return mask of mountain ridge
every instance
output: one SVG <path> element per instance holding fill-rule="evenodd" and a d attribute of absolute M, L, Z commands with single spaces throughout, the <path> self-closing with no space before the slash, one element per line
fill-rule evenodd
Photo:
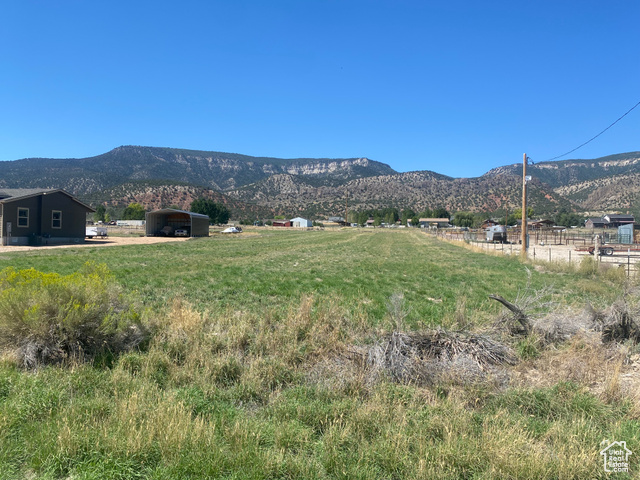
<path fill-rule="evenodd" d="M 421 209 L 443 207 L 451 211 L 491 212 L 518 208 L 521 200 L 522 164 L 514 164 L 493 168 L 480 177 L 455 178 L 427 170 L 399 173 L 387 164 L 364 157 L 344 158 L 308 158 L 286 159 L 271 157 L 255 157 L 243 154 L 161 147 L 121 146 L 100 155 L 77 159 L 32 158 L 0 162 L 0 188 L 62 188 L 93 204 L 122 205 L 132 199 L 150 209 L 173 204 L 186 208 L 186 200 L 198 195 L 216 198 L 233 207 L 234 215 L 260 216 L 276 212 L 288 212 L 318 217 L 334 215 L 343 211 L 348 190 L 350 209 L 365 209 L 389 207 Z M 536 163 L 527 167 L 533 178 L 529 190 L 529 203 L 541 214 L 566 209 L 575 211 L 632 210 L 640 209 L 640 152 L 630 152 L 588 160 L 568 160 Z"/>

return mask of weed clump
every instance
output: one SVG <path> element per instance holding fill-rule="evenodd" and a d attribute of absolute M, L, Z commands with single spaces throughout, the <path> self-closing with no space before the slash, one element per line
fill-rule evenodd
<path fill-rule="evenodd" d="M 385 337 L 368 351 L 367 362 L 374 372 L 384 373 L 395 381 L 403 383 L 414 383 L 418 385 L 434 385 L 444 380 L 465 384 L 486 380 L 489 373 L 496 379 L 503 373 L 497 368 L 506 365 L 514 365 L 518 362 L 511 349 L 483 335 L 459 332 L 451 332 L 438 329 L 430 331 L 406 333 L 395 332 Z"/>
<path fill-rule="evenodd" d="M 127 300 L 106 266 L 87 262 L 79 272 L 64 276 L 54 273 L 43 273 L 34 269 L 16 270 L 12 266 L 0 271 L 0 348 L 15 352 L 19 366 L 32 369 L 44 364 L 56 364 L 71 360 L 91 359 L 102 353 L 115 353 L 132 349 L 138 346 L 145 340 L 147 335 L 131 302 Z"/>

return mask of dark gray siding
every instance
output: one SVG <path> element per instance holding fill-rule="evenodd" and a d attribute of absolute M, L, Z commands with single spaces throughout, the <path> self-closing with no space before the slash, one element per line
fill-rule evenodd
<path fill-rule="evenodd" d="M 2 205 L 2 244 L 16 245 L 35 244 L 33 245 L 68 243 L 79 243 L 85 239 L 86 214 L 92 210 L 80 203 L 64 192 L 55 192 L 5 200 Z M 18 224 L 18 211 L 23 208 L 28 209 L 28 225 L 22 226 Z M 11 239 L 8 238 L 7 223 L 11 223 Z M 53 216 L 54 211 L 58 212 L 58 220 L 54 225 Z"/>

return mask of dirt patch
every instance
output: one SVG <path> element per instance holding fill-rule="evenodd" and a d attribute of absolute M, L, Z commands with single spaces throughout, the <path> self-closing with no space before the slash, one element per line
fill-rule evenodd
<path fill-rule="evenodd" d="M 44 250 L 58 248 L 75 248 L 98 247 L 102 247 L 124 245 L 139 245 L 160 243 L 179 242 L 188 240 L 188 237 L 151 237 L 130 235 L 132 236 L 110 236 L 106 238 L 85 239 L 84 243 L 64 245 L 40 246 L 0 246 L 0 253 L 17 252 L 35 250 Z"/>

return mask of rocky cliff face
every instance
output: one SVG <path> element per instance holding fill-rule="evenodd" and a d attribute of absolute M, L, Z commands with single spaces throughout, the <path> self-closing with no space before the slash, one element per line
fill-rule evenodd
<path fill-rule="evenodd" d="M 452 178 L 429 171 L 397 173 L 389 166 L 364 157 L 341 159 L 283 159 L 218 152 L 149 147 L 124 146 L 95 157 L 80 159 L 27 159 L 0 163 L 0 188 L 62 188 L 74 194 L 98 203 L 139 201 L 149 208 L 174 204 L 186 208 L 195 195 L 229 194 L 219 201 L 237 203 L 239 210 L 251 211 L 250 203 L 262 211 L 327 216 L 343 211 L 347 190 L 351 208 L 411 207 L 415 210 L 444 207 L 451 211 L 490 211 L 519 207 L 521 195 L 521 164 L 514 164 L 496 168 L 479 178 Z M 529 201 L 537 213 L 553 212 L 561 208 L 584 210 L 621 210 L 640 209 L 640 151 L 595 159 L 537 163 L 527 168 L 534 180 L 530 185 Z M 145 193 L 138 187 L 146 181 L 149 191 Z"/>
<path fill-rule="evenodd" d="M 340 159 L 283 159 L 264 157 L 253 157 L 237 154 L 151 147 L 124 146 L 95 157 L 80 159 L 27 159 L 10 162 L 0 162 L 0 186 L 18 188 L 39 187 L 53 185 L 76 194 L 86 194 L 97 189 L 104 189 L 133 180 L 161 180 L 194 184 L 222 191 L 233 189 L 265 179 L 274 174 L 287 174 L 311 177 L 315 183 L 330 182 L 341 182 L 356 178 L 394 173 L 390 166 L 364 158 Z"/>

